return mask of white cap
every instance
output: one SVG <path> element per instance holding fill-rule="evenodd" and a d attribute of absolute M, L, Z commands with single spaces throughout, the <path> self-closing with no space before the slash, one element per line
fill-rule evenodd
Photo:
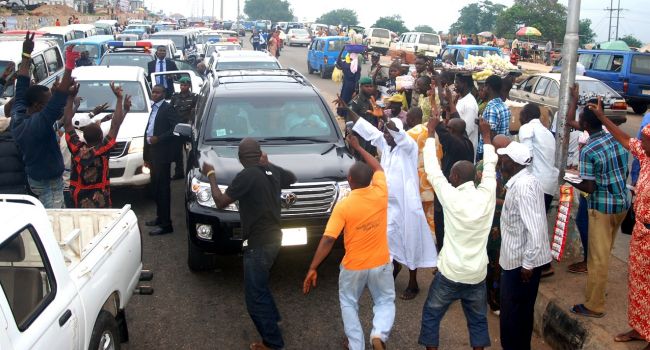
<path fill-rule="evenodd" d="M 518 142 L 512 141 L 507 147 L 498 149 L 496 154 L 502 155 L 506 155 L 510 157 L 513 161 L 521 165 L 527 165 L 531 164 L 532 160 L 531 152 L 528 147 Z"/>
<path fill-rule="evenodd" d="M 80 129 L 89 125 L 94 122 L 93 121 L 88 114 L 78 114 L 72 118 L 72 123 L 75 128 Z"/>
<path fill-rule="evenodd" d="M 390 120 L 394 123 L 398 130 L 404 130 L 403 123 L 401 119 L 394 117 Z"/>

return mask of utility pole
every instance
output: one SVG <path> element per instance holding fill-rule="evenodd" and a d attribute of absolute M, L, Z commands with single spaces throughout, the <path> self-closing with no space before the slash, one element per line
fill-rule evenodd
<path fill-rule="evenodd" d="M 216 17 L 215 16 L 215 0 L 212 0 L 212 21 L 214 21 Z"/>
<path fill-rule="evenodd" d="M 613 6 L 614 0 L 610 0 L 610 7 L 603 9 L 609 12 L 609 24 L 608 37 L 608 41 L 611 41 L 613 32 L 614 34 L 614 40 L 618 40 L 619 31 L 620 17 L 620 12 L 626 10 L 621 8 L 620 4 L 621 0 L 617 0 L 617 6 L 615 9 Z M 616 21 L 614 27 L 612 24 L 614 17 L 614 12 L 616 12 Z"/>
<path fill-rule="evenodd" d="M 616 35 L 615 40 L 618 40 L 619 36 L 619 28 L 620 10 L 621 12 L 620 4 L 620 0 L 618 0 L 617 12 L 616 25 Z"/>
<path fill-rule="evenodd" d="M 223 8 L 224 4 L 224 0 L 220 0 L 220 20 L 223 21 L 224 17 L 223 18 L 224 6 Z"/>

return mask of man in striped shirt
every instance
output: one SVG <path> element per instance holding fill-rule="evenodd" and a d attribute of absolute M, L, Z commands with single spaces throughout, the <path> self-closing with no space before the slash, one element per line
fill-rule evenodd
<path fill-rule="evenodd" d="M 500 331 L 503 350 L 529 350 L 533 326 L 534 305 L 536 300 L 542 267 L 551 261 L 551 255 L 547 229 L 547 221 L 544 204 L 544 194 L 540 183 L 528 168 L 532 161 L 532 156 L 528 147 L 518 142 L 511 142 L 508 146 L 497 150 L 502 176 L 509 179 L 505 186 L 507 190 L 501 215 L 501 253 L 499 263 L 502 268 L 501 283 L 501 302 Z"/>

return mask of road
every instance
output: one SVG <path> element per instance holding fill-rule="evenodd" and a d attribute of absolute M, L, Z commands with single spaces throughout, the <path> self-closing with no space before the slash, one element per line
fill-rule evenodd
<path fill-rule="evenodd" d="M 260 339 L 245 309 L 241 256 L 220 257 L 218 268 L 211 272 L 193 273 L 186 267 L 187 241 L 183 204 L 184 196 L 183 181 L 174 181 L 172 187 L 172 214 L 175 232 L 169 235 L 153 237 L 148 235 L 144 222 L 155 216 L 155 206 L 152 200 L 146 197 L 144 191 L 135 189 L 113 189 L 114 207 L 130 203 L 138 216 L 142 232 L 144 266 L 154 271 L 155 277 L 151 284 L 156 292 L 151 296 L 134 296 L 126 310 L 131 340 L 123 346 L 127 349 L 248 349 L 249 343 Z M 338 299 L 338 265 L 343 255 L 342 249 L 335 250 L 320 268 L 318 286 L 308 297 L 301 294 L 301 284 L 315 249 L 316 241 L 307 246 L 282 249 L 272 272 L 271 286 L 283 320 L 281 325 L 284 335 L 287 349 L 341 349 L 344 337 Z M 418 278 L 422 292 L 412 301 L 396 300 L 397 315 L 388 346 L 393 349 L 416 349 L 420 326 L 421 312 L 432 277 L 431 269 L 421 270 Z M 469 339 L 465 320 L 459 303 L 454 303 L 441 325 L 441 346 L 446 349 L 469 348 Z M 284 67 L 294 67 L 306 75 L 306 48 L 284 48 L 281 59 Z M 339 87 L 330 80 L 323 80 L 315 75 L 309 78 L 329 100 L 333 99 Z M 360 315 L 367 337 L 372 316 L 371 300 L 367 291 L 361 300 Z M 489 313 L 488 318 L 493 348 L 499 348 L 498 317 Z M 408 276 L 403 271 L 395 283 L 398 293 L 406 287 Z M 533 338 L 533 349 L 550 349 L 539 338 Z"/>

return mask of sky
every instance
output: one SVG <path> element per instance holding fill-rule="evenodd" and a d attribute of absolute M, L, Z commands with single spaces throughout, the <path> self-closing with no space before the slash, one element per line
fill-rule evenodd
<path fill-rule="evenodd" d="M 396 14 L 401 15 L 407 27 L 412 28 L 421 24 L 431 25 L 436 31 L 441 30 L 446 32 L 457 19 L 461 8 L 477 1 L 459 0 L 359 0 L 355 1 L 345 0 L 288 0 L 299 20 L 312 21 L 324 13 L 338 8 L 348 8 L 356 11 L 362 26 L 370 27 L 379 17 Z M 592 29 L 596 32 L 598 41 L 606 41 L 608 36 L 609 18 L 609 12 L 604 10 L 613 1 L 615 9 L 619 1 L 622 9 L 619 27 L 619 37 L 630 33 L 645 43 L 650 43 L 650 31 L 646 30 L 647 26 L 650 22 L 650 8 L 648 8 L 648 0 L 581 0 L 581 18 L 590 18 L 592 22 Z M 181 13 L 187 16 L 204 14 L 211 15 L 213 2 L 215 6 L 215 13 L 218 18 L 220 0 L 144 0 L 147 6 L 157 12 L 160 8 L 168 14 L 175 13 Z M 237 14 L 237 0 L 224 0 L 224 19 L 235 19 Z M 514 0 L 492 0 L 493 2 L 511 6 Z M 245 0 L 239 0 L 242 13 Z M 559 0 L 566 5 L 569 0 Z"/>

